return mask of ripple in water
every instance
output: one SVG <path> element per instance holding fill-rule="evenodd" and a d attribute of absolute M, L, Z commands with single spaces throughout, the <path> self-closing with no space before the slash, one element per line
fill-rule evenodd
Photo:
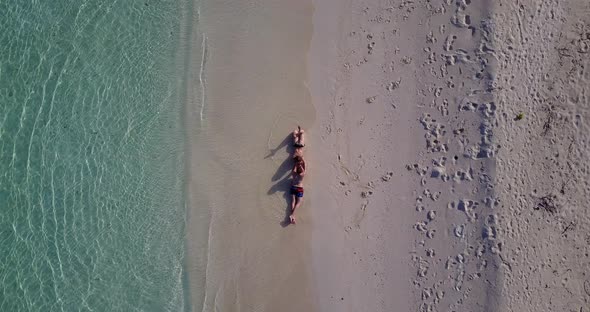
<path fill-rule="evenodd" d="M 10 0 L 0 2 L 0 137 L 0 245 L 1 281 L 0 311 L 160 311 L 181 309 L 183 303 L 182 276 L 184 226 L 183 167 L 183 128 L 179 121 L 182 108 L 175 83 L 174 60 L 179 24 L 179 1 L 45 1 L 34 5 L 27 1 Z"/>

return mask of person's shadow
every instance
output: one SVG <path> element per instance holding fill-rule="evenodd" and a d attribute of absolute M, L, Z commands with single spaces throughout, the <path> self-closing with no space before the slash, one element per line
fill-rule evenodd
<path fill-rule="evenodd" d="M 272 157 L 281 149 L 286 146 L 289 155 L 280 165 L 271 179 L 272 182 L 277 182 L 268 190 L 267 194 L 271 195 L 282 190 L 286 203 L 285 216 L 283 220 L 280 222 L 281 226 L 286 227 L 291 224 L 289 216 L 291 212 L 292 197 L 290 193 L 290 188 L 292 180 L 290 173 L 293 165 L 291 156 L 294 151 L 292 144 L 288 144 L 292 141 L 292 135 L 288 135 L 276 148 L 272 149 L 265 159 Z"/>
<path fill-rule="evenodd" d="M 283 220 L 280 223 L 282 227 L 286 227 L 291 224 L 290 219 L 291 211 L 291 207 L 293 199 L 290 190 L 291 183 L 292 179 L 289 175 L 284 178 L 276 183 L 268 190 L 268 194 L 271 195 L 277 192 L 283 192 L 283 196 L 286 202 L 285 213 Z"/>

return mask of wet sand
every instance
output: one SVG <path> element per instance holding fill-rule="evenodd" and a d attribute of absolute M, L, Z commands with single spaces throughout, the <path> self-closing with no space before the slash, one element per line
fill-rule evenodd
<path fill-rule="evenodd" d="M 202 74 L 194 77 L 195 97 L 204 89 L 204 104 L 201 121 L 201 104 L 199 100 L 193 109 L 191 171 L 192 180 L 190 184 L 191 202 L 189 217 L 189 275 L 197 277 L 191 278 L 192 308 L 196 311 L 312 311 L 312 299 L 308 268 L 310 249 L 308 244 L 311 224 L 307 215 L 309 202 L 304 202 L 300 216 L 302 222 L 296 226 L 285 226 L 290 197 L 288 193 L 290 164 L 290 132 L 299 124 L 303 127 L 309 127 L 314 122 L 315 114 L 305 82 L 307 76 L 306 59 L 311 33 L 311 3 L 306 1 L 261 1 L 243 3 L 204 1 L 201 6 L 199 28 L 205 38 L 201 40 L 206 50 L 204 62 L 200 55 L 193 60 L 197 65 L 204 64 Z"/>

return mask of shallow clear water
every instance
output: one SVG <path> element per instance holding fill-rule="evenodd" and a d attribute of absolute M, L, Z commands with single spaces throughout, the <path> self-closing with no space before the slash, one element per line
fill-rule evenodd
<path fill-rule="evenodd" d="M 184 137 L 181 116 L 182 106 L 175 63 L 180 25 L 179 0 L 155 1 L 80 0 L 76 1 L 37 1 L 7 0 L 0 3 L 0 311 L 176 311 L 184 308 L 183 275 L 185 213 L 184 192 Z"/>

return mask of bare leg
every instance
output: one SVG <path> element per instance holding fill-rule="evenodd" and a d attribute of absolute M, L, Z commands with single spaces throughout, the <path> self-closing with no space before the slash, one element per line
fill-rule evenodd
<path fill-rule="evenodd" d="M 301 204 L 302 198 L 303 197 L 295 197 L 294 195 L 295 199 L 293 202 L 295 203 L 293 207 L 292 208 L 291 214 L 290 216 L 290 220 L 292 224 L 296 224 L 295 211 Z"/>
<path fill-rule="evenodd" d="M 300 128 L 296 128 L 293 132 L 292 134 L 295 141 L 296 142 L 298 141 Z"/>
<path fill-rule="evenodd" d="M 305 145 L 304 130 L 303 130 L 299 128 L 299 138 L 298 143 L 302 145 Z"/>
<path fill-rule="evenodd" d="M 293 131 L 293 135 L 294 141 L 295 144 L 299 144 L 304 145 L 304 130 L 301 129 L 299 125 L 298 128 Z"/>

